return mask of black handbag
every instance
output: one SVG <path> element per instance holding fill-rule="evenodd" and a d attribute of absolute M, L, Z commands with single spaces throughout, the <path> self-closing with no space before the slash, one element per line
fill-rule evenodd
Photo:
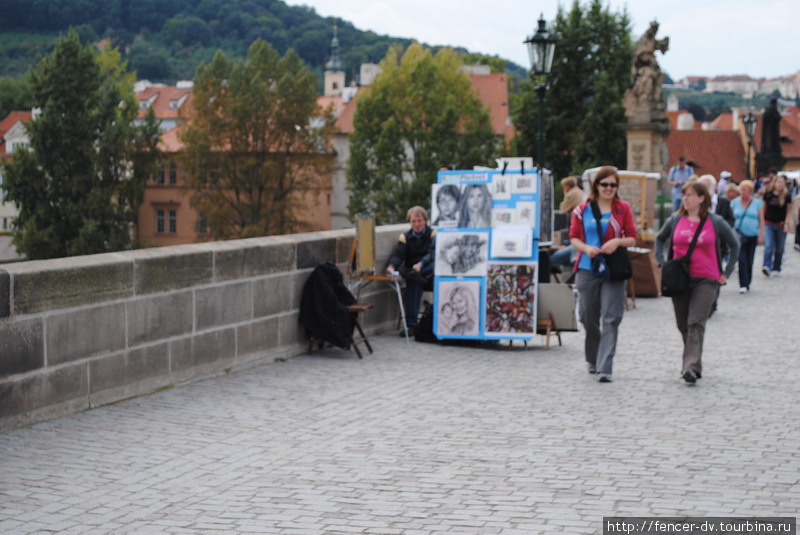
<path fill-rule="evenodd" d="M 689 272 L 690 259 L 701 231 L 705 222 L 705 218 L 703 218 L 698 227 L 686 255 L 678 258 L 671 258 L 662 265 L 661 286 L 661 295 L 670 297 L 680 295 L 686 292 L 688 288 L 690 279 Z M 672 255 L 672 244 L 670 244 L 670 258 Z M 672 241 L 674 241 L 674 228 Z"/>
<path fill-rule="evenodd" d="M 600 254 L 592 259 L 592 274 L 608 280 L 619 281 L 630 279 L 633 275 L 632 264 L 626 247 L 619 246 L 612 254 Z M 596 202 L 591 202 L 591 208 L 595 219 L 598 234 L 602 244 L 603 238 L 602 229 L 600 221 L 601 216 L 599 207 Z"/>

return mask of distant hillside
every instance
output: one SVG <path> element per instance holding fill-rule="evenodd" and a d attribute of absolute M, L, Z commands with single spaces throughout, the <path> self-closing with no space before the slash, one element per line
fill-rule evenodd
<path fill-rule="evenodd" d="M 20 76 L 40 57 L 50 52 L 59 34 L 71 27 L 75 27 L 84 42 L 95 42 L 107 37 L 123 51 L 131 69 L 136 71 L 139 79 L 170 83 L 180 79 L 192 79 L 198 64 L 208 62 L 218 49 L 233 57 L 243 57 L 250 44 L 259 37 L 266 40 L 282 54 L 291 46 L 320 77 L 329 55 L 333 24 L 337 23 L 341 56 L 348 79 L 357 73 L 361 63 L 380 61 L 394 42 L 406 47 L 412 40 L 358 30 L 349 22 L 319 15 L 313 8 L 290 6 L 279 0 L 0 0 L 0 75 Z M 493 66 L 493 70 L 503 69 L 505 61 L 470 54 L 470 62 L 477 58 Z M 515 77 L 526 76 L 526 70 L 512 62 L 504 67 Z M 457 49 L 460 53 L 467 54 L 467 50 Z"/>

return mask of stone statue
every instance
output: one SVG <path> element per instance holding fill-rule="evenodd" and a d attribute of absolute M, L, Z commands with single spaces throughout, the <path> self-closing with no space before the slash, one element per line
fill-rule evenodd
<path fill-rule="evenodd" d="M 777 99 L 772 98 L 769 106 L 765 111 L 763 118 L 761 146 L 761 152 L 769 154 L 781 153 L 779 128 L 781 117 L 780 113 L 777 108 Z"/>
<path fill-rule="evenodd" d="M 669 47 L 669 38 L 656 39 L 656 34 L 659 28 L 658 22 L 652 21 L 648 29 L 636 43 L 634 48 L 631 73 L 632 77 L 632 86 L 626 93 L 623 102 L 629 122 L 645 123 L 654 122 L 661 122 L 665 121 L 663 96 L 661 86 L 663 82 L 663 75 L 656 59 L 655 52 L 659 51 L 665 53 Z"/>

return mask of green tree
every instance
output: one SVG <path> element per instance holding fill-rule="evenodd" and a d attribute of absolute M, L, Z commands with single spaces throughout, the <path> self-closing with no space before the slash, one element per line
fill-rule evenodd
<path fill-rule="evenodd" d="M 585 168 L 605 164 L 624 166 L 626 161 L 626 147 L 625 134 L 621 126 L 625 119 L 622 101 L 625 91 L 630 85 L 630 69 L 632 54 L 630 22 L 627 12 L 613 13 L 598 0 L 591 0 L 585 7 L 575 0 L 569 12 L 560 7 L 551 30 L 558 38 L 549 87 L 545 99 L 545 165 L 553 171 L 555 177 L 581 173 Z M 537 152 L 538 118 L 539 102 L 535 87 L 538 81 L 528 79 L 522 84 L 520 97 L 512 111 L 519 134 L 516 139 L 517 154 L 534 156 Z"/>
<path fill-rule="evenodd" d="M 304 216 L 299 210 L 303 195 L 318 186 L 320 176 L 331 173 L 332 155 L 327 152 L 327 142 L 331 121 L 324 117 L 316 102 L 316 80 L 291 49 L 282 57 L 266 42 L 258 40 L 250 47 L 246 61 L 231 60 L 219 51 L 209 65 L 200 65 L 194 81 L 192 120 L 182 137 L 185 143 L 184 164 L 188 175 L 187 182 L 194 190 L 191 205 L 205 216 L 210 232 L 217 238 L 234 238 L 290 233 L 305 229 Z"/>
<path fill-rule="evenodd" d="M 13 111 L 17 111 L 30 110 L 33 105 L 33 96 L 29 76 L 25 75 L 18 78 L 14 78 L 6 76 L 0 78 L 0 121 Z"/>
<path fill-rule="evenodd" d="M 428 205 L 430 196 L 430 186 L 435 182 L 438 170 L 449 164 L 464 169 L 491 164 L 496 142 L 487 111 L 475 94 L 469 79 L 460 70 L 460 63 L 452 50 L 443 49 L 434 56 L 414 42 L 400 58 L 399 50 L 392 48 L 381 63 L 381 73 L 375 80 L 369 91 L 359 95 L 351 143 L 348 180 L 352 193 L 349 209 L 351 215 L 363 212 L 374 214 L 381 223 L 401 222 L 409 205 Z"/>
<path fill-rule="evenodd" d="M 51 55 L 42 59 L 31 75 L 35 105 L 43 112 L 29 123 L 30 150 L 15 151 L 13 160 L 5 166 L 8 196 L 20 209 L 15 224 L 14 245 L 30 259 L 48 258 L 113 251 L 132 247 L 131 228 L 135 223 L 146 180 L 157 164 L 157 125 L 152 115 L 140 126 L 136 125 L 137 106 L 133 91 L 133 77 L 120 62 L 119 52 L 112 48 L 99 54 L 90 46 L 82 46 L 76 32 L 70 32 L 69 36 L 60 39 Z"/>

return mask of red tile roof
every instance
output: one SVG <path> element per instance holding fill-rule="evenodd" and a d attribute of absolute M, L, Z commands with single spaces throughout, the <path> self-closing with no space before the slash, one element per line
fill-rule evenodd
<path fill-rule="evenodd" d="M 175 86 L 152 86 L 135 95 L 140 103 L 148 100 L 155 95 L 155 99 L 150 106 L 158 119 L 174 119 L 180 117 L 185 117 L 190 108 L 192 93 L 191 89 L 180 89 Z M 147 108 L 139 110 L 138 115 L 140 118 L 146 116 Z M 177 103 L 185 96 L 179 108 L 169 105 L 173 102 Z"/>
<path fill-rule="evenodd" d="M 718 178 L 721 171 L 725 170 L 731 172 L 735 178 L 742 178 L 746 176 L 746 154 L 739 133 L 735 131 L 710 130 L 706 131 L 699 130 L 683 131 L 671 131 L 667 139 L 670 161 L 677 161 L 678 156 L 683 155 L 698 175 L 711 174 Z"/>
<path fill-rule="evenodd" d="M 782 117 L 780 124 L 781 150 L 783 158 L 800 159 L 800 130 L 794 125 L 792 121 Z M 762 131 L 762 114 L 753 114 L 757 121 L 756 131 L 754 137 L 754 144 L 756 151 L 760 151 Z"/>
<path fill-rule="evenodd" d="M 5 155 L 6 151 L 5 144 L 3 137 L 18 121 L 29 122 L 33 113 L 29 111 L 14 111 L 9 113 L 0 123 L 0 155 Z"/>
<path fill-rule="evenodd" d="M 722 113 L 715 119 L 711 123 L 711 127 L 718 130 L 733 130 L 733 113 Z"/>

